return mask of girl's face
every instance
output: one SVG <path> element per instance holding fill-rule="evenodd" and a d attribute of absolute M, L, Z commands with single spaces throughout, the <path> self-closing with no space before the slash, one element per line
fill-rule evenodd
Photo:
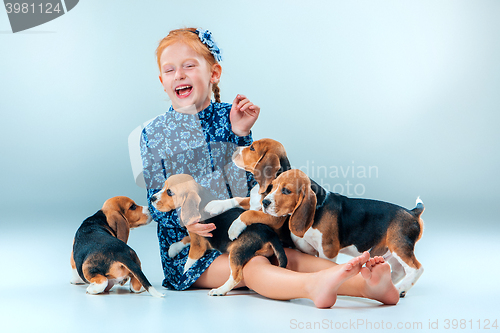
<path fill-rule="evenodd" d="M 212 84 L 218 82 L 221 74 L 221 66 L 215 63 L 211 68 L 206 60 L 189 46 L 181 42 L 177 42 L 167 47 L 162 53 L 160 59 L 161 72 L 159 78 L 163 86 L 165 91 L 171 99 L 173 108 L 176 110 L 194 105 L 198 112 L 209 106 L 212 89 Z"/>

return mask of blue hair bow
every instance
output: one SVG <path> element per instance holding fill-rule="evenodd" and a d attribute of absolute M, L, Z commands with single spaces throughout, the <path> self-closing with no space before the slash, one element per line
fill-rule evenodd
<path fill-rule="evenodd" d="M 214 57 L 219 63 L 222 60 L 221 51 L 213 39 L 212 34 L 209 30 L 202 30 L 196 29 L 196 32 L 201 42 L 207 46 Z"/>

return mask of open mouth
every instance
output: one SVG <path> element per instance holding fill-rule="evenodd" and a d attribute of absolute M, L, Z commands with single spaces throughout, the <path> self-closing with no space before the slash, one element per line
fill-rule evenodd
<path fill-rule="evenodd" d="M 188 85 L 183 85 L 185 86 L 180 86 L 176 88 L 175 87 L 175 92 L 178 97 L 180 98 L 184 98 L 188 96 L 189 96 L 193 89 L 192 86 Z"/>

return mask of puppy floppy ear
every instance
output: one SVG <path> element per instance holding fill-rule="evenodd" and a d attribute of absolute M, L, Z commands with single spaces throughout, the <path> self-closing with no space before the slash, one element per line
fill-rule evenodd
<path fill-rule="evenodd" d="M 115 232 L 117 238 L 121 240 L 126 243 L 127 243 L 129 235 L 130 228 L 128 222 L 125 218 L 120 212 L 116 211 L 112 211 L 109 215 L 106 215 L 107 221 L 112 230 Z"/>
<path fill-rule="evenodd" d="M 289 222 L 290 230 L 293 234 L 301 238 L 303 237 L 305 233 L 313 224 L 317 200 L 315 193 L 311 190 L 310 186 L 304 185 L 301 190 L 297 204 L 294 210 L 291 215 Z"/>
<path fill-rule="evenodd" d="M 180 218 L 184 225 L 189 225 L 195 222 L 201 218 L 200 212 L 199 211 L 199 207 L 201 200 L 200 196 L 194 191 L 189 191 L 187 195 L 184 198 L 184 200 L 181 205 Z"/>
<path fill-rule="evenodd" d="M 279 157 L 275 154 L 267 153 L 257 162 L 254 168 L 254 177 L 258 183 L 260 187 L 259 194 L 265 193 L 267 189 L 270 184 L 276 177 L 278 170 L 280 170 L 280 161 Z"/>

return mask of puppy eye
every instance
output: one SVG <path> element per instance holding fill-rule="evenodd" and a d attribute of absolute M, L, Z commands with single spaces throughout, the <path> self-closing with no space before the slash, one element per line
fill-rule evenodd
<path fill-rule="evenodd" d="M 166 192 L 168 196 L 173 196 L 174 194 L 169 188 Z"/>
<path fill-rule="evenodd" d="M 251 150 L 249 151 L 255 151 L 254 147 L 253 146 L 252 144 L 249 149 Z"/>
<path fill-rule="evenodd" d="M 282 191 L 281 192 L 286 195 L 291 194 L 291 191 L 286 188 L 282 188 Z"/>
<path fill-rule="evenodd" d="M 134 202 L 134 205 L 133 203 L 129 209 L 131 210 L 135 210 L 137 207 L 137 206 Z"/>

